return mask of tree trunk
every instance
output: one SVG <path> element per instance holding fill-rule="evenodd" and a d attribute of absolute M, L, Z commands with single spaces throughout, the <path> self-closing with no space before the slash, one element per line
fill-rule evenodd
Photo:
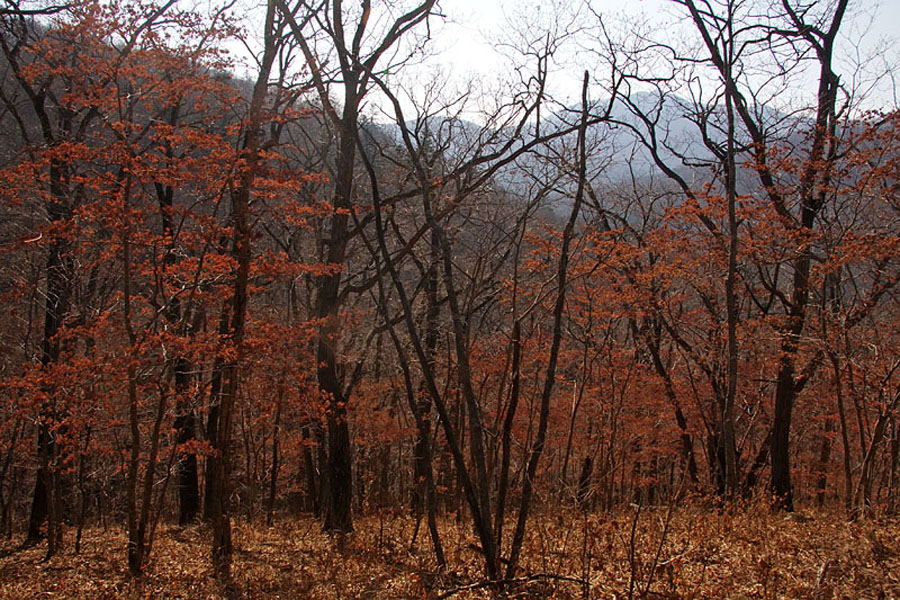
<path fill-rule="evenodd" d="M 326 416 L 328 493 L 325 520 L 325 530 L 346 533 L 352 532 L 352 472 L 350 440 L 346 404 L 338 371 L 337 348 L 341 332 L 339 295 L 341 280 L 341 269 L 319 277 L 316 313 L 321 323 L 317 347 L 317 378 L 319 386 L 328 402 Z M 344 266 L 348 232 L 348 212 L 351 208 L 355 158 L 357 117 L 357 100 L 349 90 L 356 90 L 358 75 L 353 73 L 351 79 L 345 82 L 348 97 L 344 107 L 335 185 L 334 204 L 325 262 L 330 265 Z"/>
<path fill-rule="evenodd" d="M 771 491 L 773 495 L 774 507 L 788 511 L 793 511 L 793 491 L 791 482 L 789 441 L 793 406 L 795 397 L 794 384 L 794 368 L 793 359 L 795 350 L 792 343 L 782 344 L 782 356 L 778 373 L 777 381 L 771 452 Z"/>
<path fill-rule="evenodd" d="M 71 260 L 68 256 L 70 245 L 63 239 L 54 239 L 51 244 L 45 266 L 47 279 L 44 324 L 41 348 L 41 366 L 46 369 L 58 361 L 60 354 L 60 348 L 57 336 L 70 309 L 72 289 L 72 271 Z M 37 449 L 40 460 L 32 501 L 28 529 L 28 539 L 34 541 L 40 538 L 42 524 L 50 517 L 50 483 L 56 479 L 48 471 L 52 466 L 53 458 L 58 452 L 54 426 L 59 417 L 53 402 L 46 402 L 42 407 L 38 425 Z M 48 215 L 52 224 L 57 224 L 71 218 L 71 210 L 65 205 L 61 166 L 51 165 L 50 173 L 52 201 L 48 209 Z M 48 522 L 48 530 L 56 526 Z"/>
<path fill-rule="evenodd" d="M 200 509 L 199 478 L 197 455 L 191 451 L 186 452 L 180 452 L 175 468 L 176 486 L 179 502 L 179 525 L 186 525 L 196 519 Z M 178 415 L 173 423 L 176 431 L 176 444 L 182 445 L 195 440 L 196 422 L 196 415 L 192 409 L 182 404 L 178 410 Z"/>
<path fill-rule="evenodd" d="M 192 364 L 182 356 L 177 356 L 170 360 L 173 367 L 176 404 L 174 425 L 177 445 L 184 445 L 196 439 L 196 417 L 187 400 L 190 389 Z M 180 451 L 175 469 L 176 486 L 179 502 L 179 524 L 184 525 L 194 520 L 199 512 L 199 478 L 196 453 Z M 164 258 L 164 265 L 173 265 L 176 261 L 176 227 L 173 218 L 175 187 L 156 182 L 155 189 L 163 232 L 167 239 L 167 249 Z M 182 322 L 186 317 L 180 299 L 176 296 L 171 301 L 169 308 L 165 312 L 166 319 L 171 325 L 187 335 L 193 335 L 197 327 L 185 326 Z M 176 104 L 169 111 L 168 124 L 172 127 L 177 127 L 180 116 L 180 105 Z M 166 141 L 166 157 L 171 160 L 175 160 L 175 149 Z"/>
<path fill-rule="evenodd" d="M 234 356 L 225 364 L 216 435 L 218 456 L 215 467 L 215 486 L 212 505 L 212 555 L 213 571 L 219 581 L 230 583 L 231 575 L 232 543 L 229 499 L 230 495 L 231 427 L 235 405 L 240 385 L 240 370 L 243 353 L 248 300 L 248 287 L 252 245 L 252 224 L 250 206 L 251 194 L 259 167 L 262 130 L 269 78 L 280 45 L 281 33 L 275 26 L 275 0 L 268 0 L 264 27 L 264 52 L 252 94 L 241 153 L 243 161 L 232 196 L 233 253 L 237 266 L 234 279 L 231 309 L 230 340 L 233 346 Z"/>
<path fill-rule="evenodd" d="M 266 522 L 267 526 L 271 526 L 273 522 L 276 494 L 279 465 L 279 438 L 281 422 L 281 416 L 284 392 L 283 385 L 279 389 L 273 428 L 272 442 L 271 469 L 268 500 L 267 499 Z"/>
<path fill-rule="evenodd" d="M 888 504 L 887 513 L 892 516 L 897 514 L 897 496 L 898 484 L 897 486 L 898 471 L 900 471 L 900 432 L 898 432 L 898 423 L 896 419 L 891 419 L 892 436 L 890 458 L 890 470 L 888 496 Z"/>
<path fill-rule="evenodd" d="M 728 209 L 728 265 L 725 286 L 727 322 L 727 388 L 720 414 L 721 429 L 725 468 L 725 495 L 730 500 L 736 499 L 739 489 L 739 477 L 736 447 L 734 408 L 737 390 L 738 368 L 738 342 L 737 338 L 738 306 L 736 293 L 738 242 L 738 224 L 736 216 L 737 188 L 735 135 L 734 90 L 733 86 L 727 86 L 725 95 L 727 124 L 726 157 L 726 192 Z M 737 60 L 734 35 L 733 2 L 728 2 L 726 27 L 728 35 L 727 39 L 723 40 L 725 60 L 725 78 L 729 81 L 733 79 L 733 69 Z"/>
<path fill-rule="evenodd" d="M 833 417 L 827 417 L 824 423 L 819 455 L 819 471 L 816 483 L 816 500 L 819 507 L 824 507 L 827 493 L 827 474 L 831 456 L 832 440 L 832 436 L 836 429 Z"/>
<path fill-rule="evenodd" d="M 218 357 L 214 361 L 212 366 L 207 419 L 205 433 L 206 440 L 210 445 L 212 451 L 206 459 L 205 472 L 204 507 L 204 520 L 212 522 L 214 499 L 216 495 L 219 450 L 218 443 L 218 435 L 220 416 L 220 405 L 222 392 L 223 376 L 225 365 L 223 360 Z M 230 316 L 232 312 L 227 300 L 223 305 L 220 317 L 218 329 L 219 337 L 223 338 L 229 334 Z"/>
<path fill-rule="evenodd" d="M 585 70 L 583 81 L 581 122 L 578 131 L 578 162 L 577 187 L 570 216 L 563 230 L 562 243 L 557 270 L 557 291 L 553 314 L 553 331 L 550 352 L 541 396 L 538 429 L 534 442 L 529 453 L 523 485 L 518 517 L 511 545 L 506 574 L 507 579 L 515 578 L 518 561 L 523 542 L 538 465 L 543 452 L 550 413 L 550 406 L 553 387 L 555 383 L 556 369 L 562 334 L 562 324 L 566 293 L 569 257 L 569 248 L 576 224 L 580 214 L 586 182 L 586 136 L 588 113 L 588 103 L 587 96 L 589 80 L 589 73 Z"/>

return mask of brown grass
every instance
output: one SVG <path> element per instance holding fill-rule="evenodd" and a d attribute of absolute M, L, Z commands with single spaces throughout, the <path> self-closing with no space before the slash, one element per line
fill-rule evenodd
<path fill-rule="evenodd" d="M 512 588 L 510 597 L 560 598 L 627 598 L 630 590 L 638 598 L 900 598 L 900 521 L 870 521 L 850 523 L 836 514 L 814 513 L 786 516 L 753 509 L 730 515 L 696 507 L 677 510 L 664 543 L 659 545 L 665 509 L 645 509 L 638 520 L 631 552 L 632 513 L 624 512 L 615 516 L 543 513 L 533 522 L 524 555 L 523 576 L 538 575 Z M 357 532 L 342 542 L 323 534 L 319 525 L 309 518 L 282 518 L 273 528 L 239 522 L 235 527 L 234 587 L 239 597 L 320 599 L 371 598 L 433 598 L 482 580 L 480 561 L 468 526 L 448 516 L 440 525 L 450 567 L 440 574 L 433 560 L 427 534 L 408 552 L 413 523 L 404 516 L 385 515 L 357 518 Z M 224 590 L 211 577 L 208 558 L 208 532 L 200 527 L 161 526 L 146 573 L 141 579 L 129 579 L 124 559 L 125 535 L 121 530 L 88 529 L 77 557 L 70 550 L 44 564 L 44 547 L 22 548 L 11 542 L 0 543 L 0 598 L 222 598 Z M 489 588 L 459 590 L 452 598 L 490 598 Z M 566 579 L 589 581 L 588 586 Z"/>

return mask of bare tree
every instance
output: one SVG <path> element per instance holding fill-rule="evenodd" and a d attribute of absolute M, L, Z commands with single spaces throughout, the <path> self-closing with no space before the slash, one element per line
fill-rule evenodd
<path fill-rule="evenodd" d="M 352 497 L 351 442 L 346 406 L 348 401 L 341 378 L 339 351 L 342 274 L 352 233 L 350 215 L 354 207 L 354 183 L 356 168 L 356 148 L 360 124 L 360 107 L 372 84 L 371 75 L 383 69 L 397 68 L 404 60 L 401 46 L 420 24 L 426 24 L 433 12 L 435 0 L 426 0 L 395 17 L 388 15 L 388 24 L 380 31 L 369 30 L 379 20 L 372 20 L 372 2 L 364 0 L 357 14 L 348 11 L 340 0 L 335 0 L 330 7 L 322 3 L 312 3 L 302 0 L 291 8 L 284 0 L 278 0 L 279 9 L 288 21 L 295 40 L 302 50 L 324 111 L 334 125 L 338 139 L 331 221 L 324 240 L 323 261 L 332 267 L 332 271 L 318 278 L 315 314 L 321 323 L 317 348 L 318 374 L 319 385 L 329 400 L 327 413 L 328 489 L 325 528 L 342 533 L 352 532 L 351 502 Z M 341 87 L 340 106 L 335 107 L 331 93 L 332 83 Z M 350 19 L 356 19 L 352 31 L 347 30 Z M 329 63 L 333 58 L 338 64 L 333 71 Z"/>

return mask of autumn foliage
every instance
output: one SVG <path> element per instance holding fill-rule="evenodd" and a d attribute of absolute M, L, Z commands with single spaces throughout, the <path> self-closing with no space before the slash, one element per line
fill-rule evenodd
<path fill-rule="evenodd" d="M 853 594 L 852 570 L 869 590 L 895 594 L 896 545 L 886 535 L 900 506 L 900 306 L 900 113 L 840 109 L 831 51 L 847 2 L 806 28 L 807 14 L 788 9 L 754 25 L 795 44 L 797 65 L 815 53 L 822 87 L 809 108 L 780 131 L 753 102 L 762 92 L 741 74 L 740 34 L 725 28 L 699 45 L 714 99 L 672 100 L 680 77 L 694 77 L 675 54 L 670 76 L 654 78 L 611 59 L 625 47 L 610 45 L 610 85 L 586 74 L 578 108 L 550 105 L 538 74 L 477 126 L 451 114 L 461 102 L 404 94 L 391 71 L 419 58 L 419 37 L 440 17 L 433 0 L 397 12 L 363 2 L 359 10 L 271 0 L 257 33 L 228 6 L 206 13 L 171 2 L 83 2 L 57 7 L 10 2 L 0 12 L 0 135 L 0 489 L 0 532 L 27 563 L 81 555 L 89 566 L 115 546 L 134 581 L 95 584 L 100 594 L 286 593 L 314 597 L 367 597 L 358 582 L 332 574 L 345 566 L 378 575 L 383 598 L 522 591 L 537 596 L 720 596 L 735 590 L 764 597 Z M 17 596 L 84 585 L 85 569 L 10 585 L 15 568 L 0 561 L 0 593 Z M 662 107 L 674 104 L 704 142 L 699 155 L 663 144 Z M 612 135 L 628 135 L 633 164 L 626 178 L 607 174 Z M 259 44 L 253 76 L 241 80 L 229 48 Z M 699 34 L 726 21 L 679 1 Z M 782 549 L 799 547 L 817 556 L 775 569 Z M 208 556 L 185 552 L 212 539 L 214 585 L 204 579 Z M 831 556 L 830 538 L 874 558 Z M 301 564 L 283 563 L 272 545 L 291 545 Z M 650 108 L 628 92 L 639 85 L 658 95 Z M 383 123 L 363 111 L 377 95 Z M 124 569 L 102 567 L 100 579 L 115 580 Z M 763 507 L 802 512 L 797 522 Z M 610 102 L 589 98 L 600 87 Z"/>

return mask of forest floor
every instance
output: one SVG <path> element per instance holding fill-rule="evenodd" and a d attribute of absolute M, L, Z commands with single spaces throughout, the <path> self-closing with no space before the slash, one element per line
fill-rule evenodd
<path fill-rule="evenodd" d="M 523 553 L 523 572 L 508 598 L 900 598 L 900 520 L 848 521 L 838 513 L 809 512 L 787 515 L 747 509 L 730 514 L 697 506 L 674 510 L 666 528 L 667 509 L 642 509 L 638 518 L 627 510 L 615 515 L 544 512 L 533 519 Z M 383 514 L 356 518 L 356 532 L 341 543 L 322 532 L 319 523 L 308 517 L 278 519 L 273 527 L 241 520 L 235 524 L 234 588 L 238 597 L 299 599 L 488 598 L 492 591 L 478 585 L 484 577 L 471 528 L 451 516 L 438 522 L 449 567 L 438 572 L 424 524 L 414 549 L 409 549 L 414 523 L 408 516 Z M 201 526 L 180 527 L 160 523 L 145 576 L 137 579 L 128 578 L 125 556 L 126 535 L 121 529 L 86 528 L 79 555 L 73 555 L 74 531 L 67 528 L 63 554 L 43 563 L 44 545 L 22 548 L 15 539 L 0 543 L 0 598 L 220 598 L 224 591 L 211 576 L 208 531 Z"/>

